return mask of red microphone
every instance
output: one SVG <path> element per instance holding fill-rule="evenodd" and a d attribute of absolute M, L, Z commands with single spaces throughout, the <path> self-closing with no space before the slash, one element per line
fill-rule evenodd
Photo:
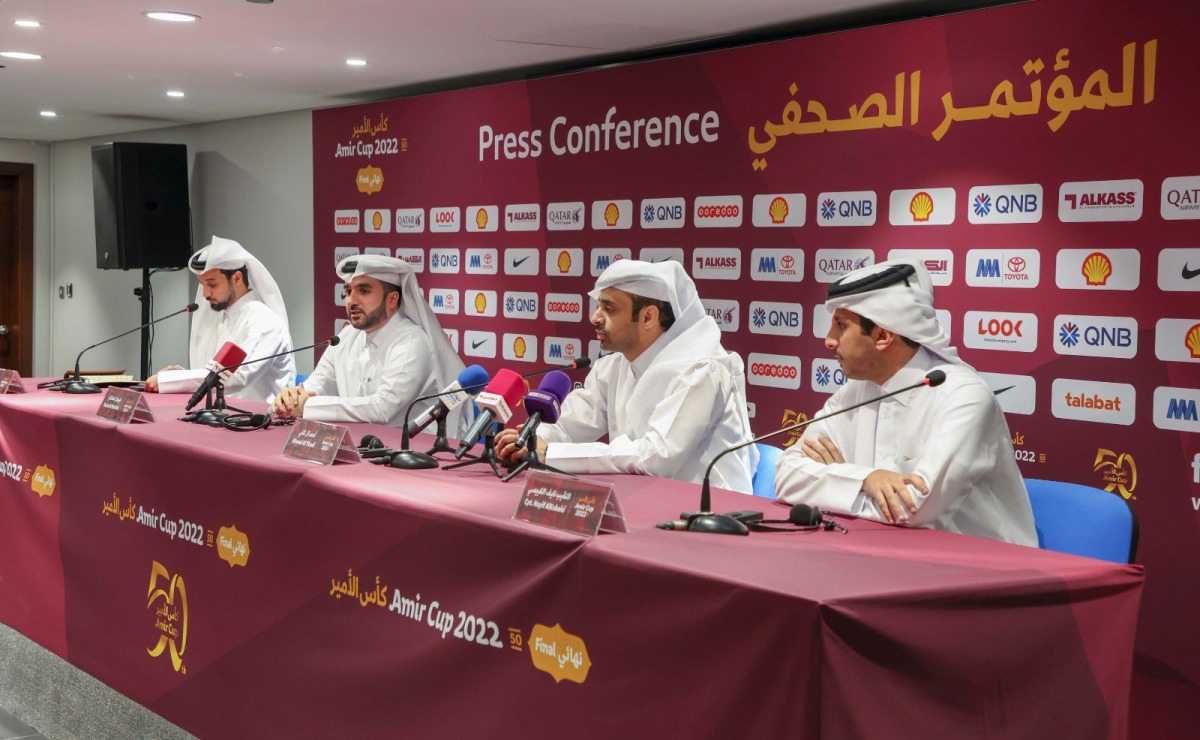
<path fill-rule="evenodd" d="M 482 411 L 461 441 L 460 447 L 455 453 L 456 459 L 461 459 L 491 427 L 494 422 L 506 423 L 513 415 L 512 409 L 519 404 L 525 393 L 525 381 L 519 374 L 507 369 L 501 369 L 488 384 L 483 392 L 478 395 L 475 402 Z"/>
<path fill-rule="evenodd" d="M 227 342 L 220 347 L 211 360 L 207 363 L 206 368 L 209 372 L 206 378 L 192 395 L 185 407 L 185 412 L 189 411 L 204 398 L 219 380 L 226 379 L 232 376 L 232 370 L 223 370 L 229 366 L 236 366 L 245 360 L 247 353 L 233 342 Z"/>

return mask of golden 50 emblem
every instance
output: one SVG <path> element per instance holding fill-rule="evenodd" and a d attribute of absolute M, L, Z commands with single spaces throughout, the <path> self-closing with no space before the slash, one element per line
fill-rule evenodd
<path fill-rule="evenodd" d="M 147 651 L 151 657 L 159 657 L 169 648 L 171 662 L 175 671 L 186 674 L 186 669 L 182 662 L 187 643 L 188 607 L 185 584 L 182 577 L 178 574 L 171 576 L 165 567 L 157 561 L 153 561 L 149 586 L 147 608 L 153 610 L 154 620 L 154 627 L 158 634 L 158 643 Z"/>
<path fill-rule="evenodd" d="M 785 409 L 782 420 L 781 426 L 785 427 L 806 421 L 809 418 L 803 413 L 789 409 Z M 787 448 L 791 446 L 803 436 L 804 431 L 802 428 L 789 432 L 787 441 L 783 443 L 783 448 Z"/>
<path fill-rule="evenodd" d="M 1109 492 L 1118 491 L 1123 498 L 1127 500 L 1131 499 L 1137 483 L 1137 469 L 1133 456 L 1127 453 L 1118 454 L 1110 450 L 1099 448 L 1094 464 L 1094 472 L 1099 473 L 1106 484 L 1105 490 Z"/>

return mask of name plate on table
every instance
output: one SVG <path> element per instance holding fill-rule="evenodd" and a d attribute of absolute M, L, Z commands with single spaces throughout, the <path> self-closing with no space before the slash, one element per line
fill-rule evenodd
<path fill-rule="evenodd" d="M 25 391 L 21 378 L 18 372 L 14 370 L 4 369 L 0 369 L 0 394 L 9 393 L 24 393 Z"/>
<path fill-rule="evenodd" d="M 156 421 L 141 392 L 115 387 L 111 387 L 106 389 L 96 415 L 120 424 L 127 424 L 132 422 L 147 423 Z"/>
<path fill-rule="evenodd" d="M 363 461 L 346 426 L 323 423 L 311 420 L 299 419 L 293 427 L 282 451 L 283 456 L 311 463 L 328 466 L 335 462 L 357 463 Z"/>
<path fill-rule="evenodd" d="M 628 532 L 628 528 L 612 485 L 539 470 L 528 475 L 524 492 L 513 518 L 523 521 L 590 537 L 600 531 L 618 533 Z"/>

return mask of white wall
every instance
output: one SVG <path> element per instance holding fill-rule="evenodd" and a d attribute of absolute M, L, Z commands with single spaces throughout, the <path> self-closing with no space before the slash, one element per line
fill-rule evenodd
<path fill-rule="evenodd" d="M 0 161 L 34 165 L 34 304 L 33 371 L 35 376 L 48 374 L 51 339 L 51 292 L 48 277 L 51 273 L 52 239 L 52 209 L 50 205 L 51 177 L 51 147 L 47 144 L 35 142 L 0 139 Z"/>
<path fill-rule="evenodd" d="M 96 269 L 90 147 L 108 141 L 180 143 L 188 145 L 194 249 L 207 245 L 214 234 L 239 241 L 268 267 L 281 287 L 288 308 L 293 340 L 297 347 L 312 343 L 313 305 L 311 111 L 299 112 L 150 131 L 113 137 L 60 142 L 50 146 L 52 225 L 51 267 L 34 275 L 41 292 L 57 296 L 57 286 L 72 283 L 74 299 L 50 301 L 53 328 L 49 356 L 35 370 L 36 374 L 59 374 L 72 365 L 80 349 L 140 324 L 141 306 L 132 289 L 141 286 L 141 272 Z M 187 269 L 154 274 L 154 317 L 163 316 L 187 304 L 195 293 L 196 281 Z M 140 359 L 140 333 L 135 333 L 88 352 L 82 364 L 93 369 L 120 369 L 137 376 Z M 157 324 L 152 357 L 152 371 L 172 362 L 187 363 L 187 319 L 182 316 Z M 312 370 L 312 352 L 297 355 L 297 370 L 302 373 Z"/>

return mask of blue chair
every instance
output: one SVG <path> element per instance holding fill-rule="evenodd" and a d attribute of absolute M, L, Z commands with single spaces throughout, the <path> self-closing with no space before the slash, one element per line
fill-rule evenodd
<path fill-rule="evenodd" d="M 1039 544 L 1042 549 L 1090 557 L 1118 563 L 1133 563 L 1135 558 L 1139 532 L 1136 515 L 1121 496 L 1083 485 L 1049 480 L 1026 479 L 1025 483 L 1032 507 Z"/>
<path fill-rule="evenodd" d="M 759 461 L 753 476 L 753 495 L 766 498 L 775 499 L 775 468 L 777 460 L 783 453 L 783 449 L 762 443 L 754 443 L 759 453 Z"/>
<path fill-rule="evenodd" d="M 296 378 L 295 385 L 298 386 L 304 382 L 309 376 L 309 374 L 299 374 Z"/>

